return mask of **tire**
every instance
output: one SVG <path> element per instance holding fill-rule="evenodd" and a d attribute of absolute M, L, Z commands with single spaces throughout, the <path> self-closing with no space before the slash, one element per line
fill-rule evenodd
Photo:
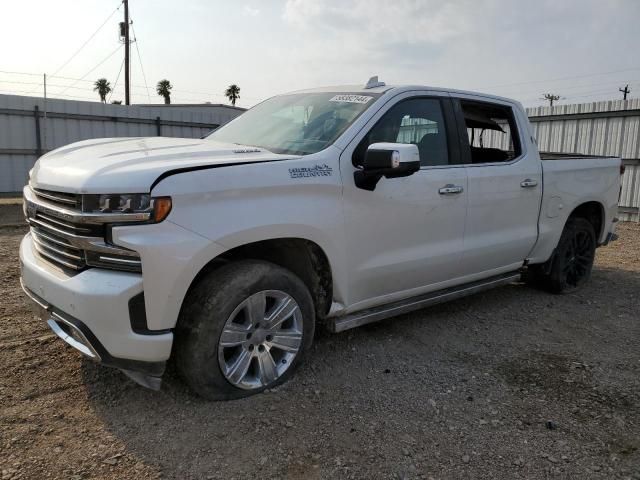
<path fill-rule="evenodd" d="M 176 331 L 176 365 L 179 373 L 192 390 L 208 400 L 229 400 L 248 396 L 279 385 L 289 379 L 300 364 L 312 344 L 315 326 L 315 311 L 312 298 L 304 283 L 290 271 L 265 261 L 243 260 L 225 265 L 204 276 L 190 292 L 185 300 Z"/>
<path fill-rule="evenodd" d="M 568 219 L 550 264 L 530 266 L 528 277 L 530 283 L 552 293 L 572 293 L 583 287 L 590 278 L 595 256 L 596 244 L 596 235 L 592 224 L 584 218 L 577 217 Z"/>

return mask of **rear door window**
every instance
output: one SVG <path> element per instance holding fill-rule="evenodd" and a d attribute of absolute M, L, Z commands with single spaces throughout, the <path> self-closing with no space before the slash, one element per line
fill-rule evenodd
<path fill-rule="evenodd" d="M 508 106 L 486 102 L 470 101 L 461 99 L 459 102 L 461 115 L 467 132 L 468 144 L 467 143 L 469 163 L 475 164 L 509 162 L 521 156 L 521 145 L 512 108 Z"/>

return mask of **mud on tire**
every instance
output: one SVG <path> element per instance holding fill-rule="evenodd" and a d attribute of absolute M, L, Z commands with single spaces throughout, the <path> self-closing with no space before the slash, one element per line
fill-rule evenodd
<path fill-rule="evenodd" d="M 313 340 L 315 324 L 315 315 L 312 297 L 303 282 L 290 271 L 269 262 L 253 260 L 242 260 L 225 265 L 204 276 L 190 292 L 185 300 L 176 329 L 175 352 L 178 372 L 194 392 L 208 399 L 223 400 L 245 397 L 279 385 L 287 380 L 301 363 Z M 269 332 L 269 319 L 277 321 L 276 314 L 283 316 L 292 311 L 288 326 Z M 232 370 L 236 361 L 244 362 L 241 367 L 245 372 Z M 266 313 L 258 320 L 258 304 Z M 274 310 L 286 308 L 290 309 L 282 314 Z M 287 300 L 288 304 L 282 307 L 278 302 Z M 280 337 L 280 348 L 274 347 Z M 265 364 L 264 358 L 272 358 Z M 290 353 L 297 347 L 295 354 Z"/>

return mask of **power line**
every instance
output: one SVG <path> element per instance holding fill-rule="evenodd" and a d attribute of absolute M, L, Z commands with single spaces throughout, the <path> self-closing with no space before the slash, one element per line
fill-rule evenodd
<path fill-rule="evenodd" d="M 106 24 L 111 18 L 121 7 L 121 2 L 118 6 L 107 18 L 94 32 L 69 59 L 62 64 L 52 75 L 53 77 L 58 73 L 72 60 L 80 53 L 83 49 L 97 34 Z"/>
<path fill-rule="evenodd" d="M 151 102 L 151 98 L 149 92 L 148 86 L 145 73 L 144 70 L 140 52 L 138 45 L 137 35 L 136 35 L 134 26 L 133 25 L 133 21 L 132 19 L 131 24 L 131 25 L 134 37 L 134 44 L 135 44 L 139 62 L 143 77 L 147 94 L 148 100 L 150 102 Z"/>
<path fill-rule="evenodd" d="M 59 96 L 61 97 L 78 99 L 90 101 L 93 99 L 90 99 L 92 98 L 73 95 L 62 95 L 54 94 L 54 97 L 49 97 L 48 95 L 48 100 Z M 30 90 L 4 90 L 0 89 L 0 92 L 5 92 L 7 93 L 3 93 L 8 95 L 23 94 L 28 94 Z M 38 98 L 40 97 L 36 97 L 34 98 Z"/>
<path fill-rule="evenodd" d="M 632 71 L 640 70 L 640 66 L 635 68 L 632 68 L 620 70 L 583 75 L 570 76 L 544 80 L 537 80 L 507 84 L 486 86 L 480 87 L 478 88 L 497 88 L 514 86 L 530 84 L 545 83 L 583 78 L 606 75 L 611 74 Z"/>
<path fill-rule="evenodd" d="M 556 90 L 562 93 L 563 96 L 570 97 L 583 94 L 591 93 L 595 91 L 612 92 L 616 92 L 617 88 L 619 85 L 619 81 L 613 82 L 594 83 L 588 84 L 560 87 L 558 86 L 550 87 L 549 90 Z M 510 96 L 522 98 L 537 98 L 543 89 L 547 89 L 547 87 L 541 87 L 537 88 L 529 88 L 516 91 L 510 93 Z M 639 81 L 637 80 L 631 80 L 630 85 Z"/>
<path fill-rule="evenodd" d="M 21 75 L 36 76 L 40 77 L 43 74 L 41 73 L 34 73 L 24 72 L 10 71 L 6 71 L 0 70 L 0 73 L 9 74 Z"/>
<path fill-rule="evenodd" d="M 81 78 L 71 77 L 56 75 L 47 75 L 47 78 L 53 78 L 72 81 L 74 82 L 67 86 L 59 85 L 47 84 L 53 87 L 63 87 L 77 89 L 82 89 L 82 87 L 76 87 L 77 84 L 83 82 L 93 84 L 94 80 L 88 80 L 84 79 L 85 75 Z M 197 91 L 181 90 L 173 90 L 172 94 L 203 96 L 227 98 L 222 94 L 218 93 Z M 42 74 L 37 74 L 25 72 L 10 72 L 0 71 L 0 73 L 30 75 L 41 77 Z M 148 85 L 142 85 L 132 84 L 131 87 L 135 88 L 148 90 Z M 244 99 L 260 101 L 264 98 L 251 97 L 243 96 Z M 88 87 L 84 89 L 93 91 L 93 87 Z"/>
<path fill-rule="evenodd" d="M 68 86 L 63 90 L 58 94 L 63 94 L 66 90 L 72 87 L 77 83 L 82 80 L 100 66 L 104 63 L 116 53 L 122 46 L 123 45 L 118 45 L 118 47 L 114 50 L 106 57 L 96 65 L 92 68 L 79 79 L 75 82 Z"/>
<path fill-rule="evenodd" d="M 74 59 L 84 48 L 99 32 L 120 8 L 121 6 L 121 2 L 120 4 L 93 33 L 61 66 L 50 76 L 54 76 L 58 73 Z M 42 81 L 41 83 L 38 85 L 42 85 Z"/>
<path fill-rule="evenodd" d="M 93 88 L 82 87 L 65 85 L 66 84 L 51 84 L 47 82 L 47 87 L 60 88 L 68 88 L 76 90 L 93 91 Z M 42 85 L 42 83 L 33 82 L 29 82 L 11 81 L 0 80 L 0 84 L 5 84 L 10 83 L 8 84 L 30 85 Z"/>
<path fill-rule="evenodd" d="M 122 69 L 124 65 L 124 59 L 123 61 L 115 81 L 114 86 L 110 93 L 108 101 L 110 102 L 114 92 L 117 86 L 117 83 L 119 79 L 119 77 L 122 71 Z"/>

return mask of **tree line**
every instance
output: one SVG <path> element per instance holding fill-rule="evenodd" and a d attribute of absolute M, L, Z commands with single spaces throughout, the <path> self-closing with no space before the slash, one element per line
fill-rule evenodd
<path fill-rule="evenodd" d="M 94 84 L 94 89 L 98 94 L 102 103 L 107 103 L 107 97 L 113 90 L 109 81 L 105 78 L 99 78 Z M 171 104 L 171 91 L 173 87 L 169 80 L 163 79 L 158 82 L 156 86 L 156 93 L 160 96 L 164 98 L 164 104 Z M 240 99 L 240 87 L 235 84 L 231 84 L 224 92 L 224 94 L 232 105 L 235 106 L 237 100 Z M 111 103 L 115 104 L 121 104 L 121 101 L 116 100 Z"/>

